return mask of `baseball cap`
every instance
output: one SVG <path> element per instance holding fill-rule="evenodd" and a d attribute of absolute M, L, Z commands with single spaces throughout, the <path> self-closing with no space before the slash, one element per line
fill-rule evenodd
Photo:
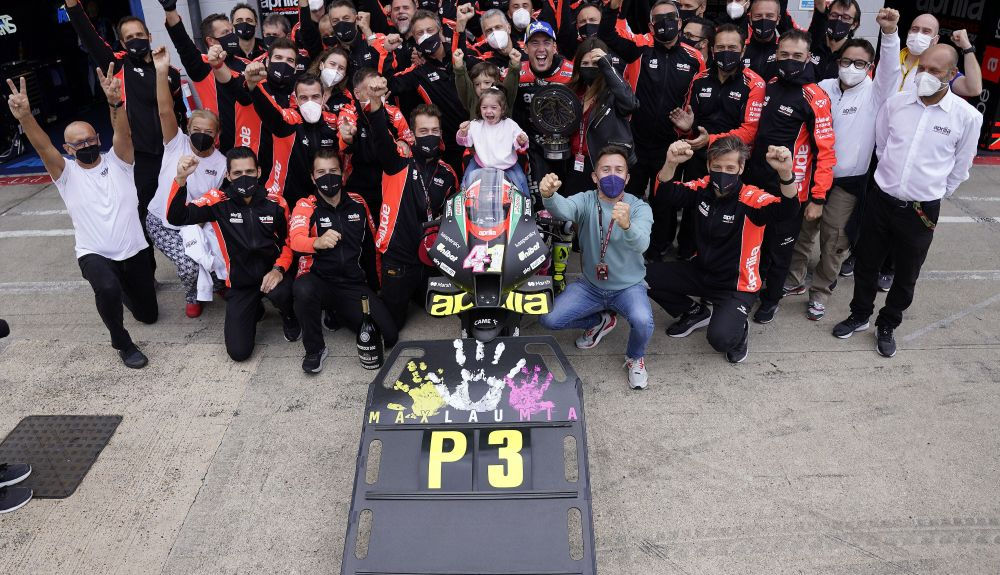
<path fill-rule="evenodd" d="M 556 35 L 552 27 L 548 22 L 542 21 L 532 21 L 526 30 L 525 35 L 525 43 L 536 33 L 544 33 L 554 40 L 556 40 Z"/>

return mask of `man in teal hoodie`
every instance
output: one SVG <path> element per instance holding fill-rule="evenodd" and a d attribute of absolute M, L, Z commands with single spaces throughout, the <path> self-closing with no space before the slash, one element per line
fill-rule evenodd
<path fill-rule="evenodd" d="M 645 349 L 654 329 L 653 316 L 644 281 L 646 271 L 643 255 L 648 246 L 653 217 L 651 208 L 641 199 L 623 192 L 629 177 L 627 159 L 628 151 L 618 146 L 607 146 L 599 152 L 592 177 L 598 188 L 566 198 L 556 193 L 562 183 L 554 173 L 543 176 L 539 187 L 545 207 L 555 218 L 575 222 L 582 255 L 583 277 L 569 286 L 556 300 L 553 311 L 540 318 L 540 324 L 547 329 L 558 330 L 570 328 L 587 329 L 575 342 L 579 349 L 593 348 L 617 325 L 617 314 L 622 314 L 631 326 L 627 347 L 625 366 L 630 387 L 634 389 L 646 388 L 648 377 L 644 363 Z"/>

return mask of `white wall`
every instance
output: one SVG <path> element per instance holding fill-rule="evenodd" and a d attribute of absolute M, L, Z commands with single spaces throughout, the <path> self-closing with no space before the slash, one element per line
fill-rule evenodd
<path fill-rule="evenodd" d="M 861 25 L 855 37 L 867 39 L 873 43 L 873 45 L 877 43 L 878 30 L 878 26 L 875 21 L 875 16 L 878 12 L 885 4 L 884 0 L 858 0 L 862 10 L 861 21 Z M 789 0 L 788 8 L 798 25 L 805 29 L 808 27 L 812 14 L 812 9 L 801 10 L 803 0 Z M 812 0 L 805 0 L 807 6 L 812 5 Z"/>

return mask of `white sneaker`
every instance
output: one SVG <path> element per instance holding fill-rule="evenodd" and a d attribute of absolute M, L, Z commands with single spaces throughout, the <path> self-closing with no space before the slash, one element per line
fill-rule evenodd
<path fill-rule="evenodd" d="M 594 326 L 590 328 L 581 336 L 575 342 L 576 347 L 580 349 L 589 349 L 595 347 L 605 335 L 613 330 L 617 323 L 617 318 L 616 313 L 602 312 L 600 321 Z"/>
<path fill-rule="evenodd" d="M 632 389 L 645 389 L 648 382 L 648 375 L 644 363 L 644 358 L 633 359 L 627 358 L 624 365 L 628 372 L 628 380 L 629 384 Z"/>

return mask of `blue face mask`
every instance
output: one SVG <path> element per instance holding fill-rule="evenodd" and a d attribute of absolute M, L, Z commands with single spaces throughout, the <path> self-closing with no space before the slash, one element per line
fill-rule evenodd
<path fill-rule="evenodd" d="M 600 178 L 598 186 L 601 192 L 606 196 L 613 199 L 618 197 L 623 193 L 625 186 L 625 181 L 622 177 L 615 175 L 608 175 Z"/>

